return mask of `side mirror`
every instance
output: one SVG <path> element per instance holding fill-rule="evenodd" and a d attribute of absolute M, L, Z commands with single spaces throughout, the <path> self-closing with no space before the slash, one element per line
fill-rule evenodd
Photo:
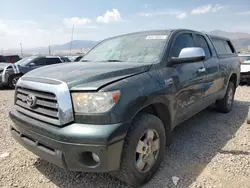
<path fill-rule="evenodd" d="M 35 64 L 36 63 L 32 62 L 28 65 L 31 67 L 35 66 Z"/>
<path fill-rule="evenodd" d="M 203 49 L 204 48 L 196 47 L 190 47 L 186 48 L 183 48 L 180 53 L 179 56 L 180 57 L 175 58 L 175 57 L 170 60 L 172 64 L 188 63 L 197 62 L 205 60 L 205 53 Z"/>

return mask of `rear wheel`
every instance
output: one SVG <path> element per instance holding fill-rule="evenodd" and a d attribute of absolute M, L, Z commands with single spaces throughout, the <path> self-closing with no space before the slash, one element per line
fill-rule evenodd
<path fill-rule="evenodd" d="M 221 112 L 226 113 L 230 112 L 232 109 L 234 101 L 235 90 L 235 86 L 233 82 L 229 82 L 227 90 L 225 95 L 223 99 L 217 101 L 216 104 L 217 109 Z"/>
<path fill-rule="evenodd" d="M 139 186 L 145 183 L 152 178 L 152 176 L 156 173 L 158 169 L 164 154 L 166 143 L 165 129 L 161 120 L 157 117 L 153 115 L 149 114 L 142 114 L 137 116 L 132 123 L 131 128 L 128 132 L 125 139 L 121 162 L 120 170 L 116 175 L 116 177 L 128 184 L 134 186 Z"/>
<path fill-rule="evenodd" d="M 10 76 L 8 84 L 10 88 L 15 89 L 17 82 L 21 76 L 22 75 L 16 74 L 14 75 L 12 75 Z"/>

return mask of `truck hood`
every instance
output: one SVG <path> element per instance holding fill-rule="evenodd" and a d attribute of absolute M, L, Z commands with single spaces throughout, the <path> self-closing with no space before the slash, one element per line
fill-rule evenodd
<path fill-rule="evenodd" d="M 66 63 L 48 66 L 36 69 L 24 75 L 24 78 L 38 77 L 42 78 L 58 80 L 65 82 L 71 90 L 97 90 L 101 87 L 108 84 L 140 73 L 150 70 L 151 64 L 136 63 L 118 62 L 76 62 L 74 63 Z"/>
<path fill-rule="evenodd" d="M 241 73 L 250 72 L 250 64 L 244 64 L 246 65 L 242 64 L 241 65 Z"/>

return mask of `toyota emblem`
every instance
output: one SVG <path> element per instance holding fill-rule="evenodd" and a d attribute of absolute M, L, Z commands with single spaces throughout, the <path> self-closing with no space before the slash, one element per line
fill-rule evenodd
<path fill-rule="evenodd" d="M 35 96 L 30 94 L 29 94 L 26 99 L 26 104 L 27 102 L 28 106 L 32 108 L 36 106 L 36 100 L 37 100 Z"/>

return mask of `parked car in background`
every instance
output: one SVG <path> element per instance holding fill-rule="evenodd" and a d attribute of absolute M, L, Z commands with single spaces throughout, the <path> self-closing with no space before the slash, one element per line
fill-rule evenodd
<path fill-rule="evenodd" d="M 15 100 L 15 106 L 9 114 L 14 123 L 10 128 L 12 135 L 18 142 L 31 151 L 42 158 L 63 168 L 75 171 L 108 172 L 116 171 L 113 175 L 125 182 L 136 187 L 150 180 L 157 171 L 163 158 L 167 143 L 170 143 L 172 131 L 178 125 L 192 116 L 214 103 L 219 112 L 229 113 L 233 109 L 235 91 L 239 83 L 240 73 L 240 60 L 230 40 L 226 38 L 213 36 L 196 31 L 182 30 L 166 30 L 138 32 L 111 38 L 103 41 L 89 51 L 79 62 L 45 67 L 30 72 L 20 78 L 16 87 Z"/>
<path fill-rule="evenodd" d="M 0 63 L 8 63 L 8 60 L 2 55 L 0 55 Z"/>
<path fill-rule="evenodd" d="M 22 59 L 17 55 L 6 55 L 4 56 L 8 61 L 8 62 L 13 64 L 14 63 Z"/>
<path fill-rule="evenodd" d="M 239 56 L 241 60 L 241 71 L 240 78 L 241 82 L 242 82 L 250 84 L 250 54 L 239 54 Z"/>
<path fill-rule="evenodd" d="M 28 57 L 24 58 L 17 62 L 13 64 L 8 64 L 4 63 L 0 64 L 0 86 L 8 86 L 14 89 L 19 78 L 28 72 L 35 69 L 45 66 L 50 65 L 67 62 L 70 62 L 69 58 L 57 56 L 30 56 L 32 57 Z"/>

